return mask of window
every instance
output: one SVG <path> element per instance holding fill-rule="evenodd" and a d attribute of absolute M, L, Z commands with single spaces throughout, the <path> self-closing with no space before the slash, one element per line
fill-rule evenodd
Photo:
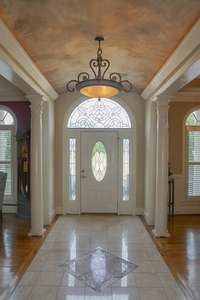
<path fill-rule="evenodd" d="M 129 139 L 123 139 L 123 194 L 122 192 L 123 197 L 123 201 L 128 201 L 129 199 L 129 166 Z"/>
<path fill-rule="evenodd" d="M 76 139 L 74 138 L 70 138 L 69 141 L 69 200 L 76 200 Z"/>
<path fill-rule="evenodd" d="M 187 142 L 186 160 L 187 178 L 187 194 L 189 198 L 194 197 L 200 197 L 200 111 L 193 111 L 187 118 L 186 122 Z"/>
<path fill-rule="evenodd" d="M 6 183 L 5 192 L 4 204 L 9 203 L 14 200 L 15 200 L 16 194 L 14 179 L 17 177 L 15 176 L 14 175 L 14 144 L 15 126 L 16 126 L 14 117 L 13 117 L 12 113 L 8 111 L 6 107 L 2 106 L 0 106 L 0 171 L 6 173 L 7 173 L 7 179 Z"/>
<path fill-rule="evenodd" d="M 131 128 L 131 123 L 128 115 L 125 109 L 119 104 L 111 99 L 106 99 L 104 98 L 99 100 L 97 99 L 90 99 L 83 102 L 75 108 L 70 117 L 68 123 L 68 128 Z"/>
<path fill-rule="evenodd" d="M 12 194 L 12 178 L 11 174 L 12 164 L 12 134 L 11 130 L 4 130 L 0 129 L 0 171 L 3 172 L 7 173 L 7 178 L 5 191 L 5 195 L 8 196 L 8 195 L 11 196 Z"/>

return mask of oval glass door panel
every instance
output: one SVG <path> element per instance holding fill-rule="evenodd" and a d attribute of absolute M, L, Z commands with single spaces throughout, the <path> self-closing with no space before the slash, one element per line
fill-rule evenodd
<path fill-rule="evenodd" d="M 98 141 L 94 146 L 92 151 L 92 155 L 91 162 L 93 174 L 95 178 L 98 182 L 102 181 L 105 176 L 107 168 L 107 156 L 106 149 L 104 145 L 101 141 Z"/>

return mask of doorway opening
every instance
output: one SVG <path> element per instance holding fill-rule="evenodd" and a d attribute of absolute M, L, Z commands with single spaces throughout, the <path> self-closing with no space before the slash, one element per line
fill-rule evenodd
<path fill-rule="evenodd" d="M 75 108 L 71 110 L 64 122 L 63 150 L 64 158 L 63 175 L 63 204 L 65 213 L 105 213 L 128 214 L 135 214 L 135 175 L 135 125 L 130 113 L 117 101 L 104 98 L 100 100 L 95 98 L 81 101 Z"/>

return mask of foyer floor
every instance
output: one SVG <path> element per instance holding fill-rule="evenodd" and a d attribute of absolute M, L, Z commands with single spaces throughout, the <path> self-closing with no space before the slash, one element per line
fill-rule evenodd
<path fill-rule="evenodd" d="M 93 215 L 76 216 L 59 217 L 46 239 L 22 278 L 10 299 L 11 300 L 71 300 L 93 300 L 97 299 L 106 300 L 185 300 L 186 298 L 176 282 L 141 221 L 138 217 L 99 216 Z M 111 286 L 107 287 L 103 292 L 97 292 L 86 286 L 86 284 L 70 275 L 62 265 L 67 261 L 78 257 L 99 246 L 114 254 L 138 265 L 138 267 L 122 279 L 114 281 Z"/>

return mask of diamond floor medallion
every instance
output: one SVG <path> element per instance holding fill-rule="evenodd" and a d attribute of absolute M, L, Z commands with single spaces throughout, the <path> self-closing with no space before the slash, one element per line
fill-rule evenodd
<path fill-rule="evenodd" d="M 101 291 L 105 288 L 112 284 L 116 280 L 118 280 L 125 276 L 139 266 L 121 258 L 99 247 L 91 251 L 79 258 L 75 259 L 69 261 L 63 265 L 67 268 L 67 272 L 73 275 L 77 278 L 96 291 Z"/>

